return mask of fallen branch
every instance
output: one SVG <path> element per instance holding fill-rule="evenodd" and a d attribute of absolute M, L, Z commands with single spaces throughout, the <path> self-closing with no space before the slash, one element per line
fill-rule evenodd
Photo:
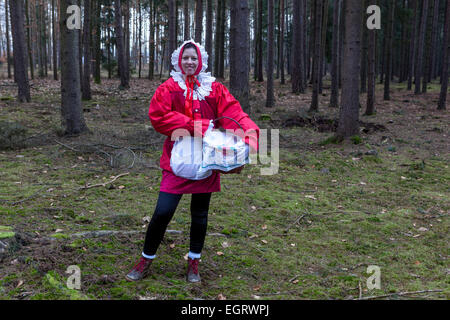
<path fill-rule="evenodd" d="M 79 190 L 85 189 L 89 189 L 91 188 L 103 186 L 104 187 L 108 184 L 109 184 L 117 180 L 118 178 L 129 174 L 130 173 L 124 173 L 116 176 L 111 180 L 107 182 L 103 183 L 101 183 L 93 185 L 87 185 L 79 188 Z"/>
<path fill-rule="evenodd" d="M 444 290 L 424 290 L 422 291 L 404 292 L 395 293 L 377 296 L 361 297 L 354 300 L 368 300 L 382 298 L 394 296 L 404 296 L 414 294 L 426 293 L 435 292 L 441 292 Z"/>

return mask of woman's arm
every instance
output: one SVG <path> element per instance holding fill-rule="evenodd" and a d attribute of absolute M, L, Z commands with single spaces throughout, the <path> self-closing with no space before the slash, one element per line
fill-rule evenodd
<path fill-rule="evenodd" d="M 187 129 L 191 135 L 194 135 L 194 130 L 199 135 L 203 136 L 209 125 L 209 120 L 205 119 L 201 119 L 201 125 L 194 126 L 194 120 L 182 113 L 172 110 L 172 104 L 171 95 L 167 84 L 163 83 L 156 91 L 150 103 L 149 112 L 148 112 L 151 123 L 156 131 L 162 134 L 170 137 L 176 129 Z"/>

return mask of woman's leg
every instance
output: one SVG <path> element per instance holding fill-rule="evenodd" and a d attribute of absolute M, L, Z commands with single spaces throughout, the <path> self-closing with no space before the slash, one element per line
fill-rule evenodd
<path fill-rule="evenodd" d="M 199 258 L 204 244 L 207 228 L 207 221 L 210 201 L 211 197 L 211 193 L 202 193 L 200 194 L 192 194 L 191 207 L 191 215 L 190 244 L 190 250 L 189 254 L 190 258 Z"/>
<path fill-rule="evenodd" d="M 164 236 L 166 229 L 174 214 L 181 198 L 183 194 L 172 194 L 160 191 L 158 198 L 157 204 L 153 215 L 148 227 L 145 240 L 143 252 L 143 256 L 147 258 L 154 258 L 157 250 Z"/>

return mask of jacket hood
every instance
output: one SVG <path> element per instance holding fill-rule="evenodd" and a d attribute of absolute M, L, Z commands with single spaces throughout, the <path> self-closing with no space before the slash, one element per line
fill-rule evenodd
<path fill-rule="evenodd" d="M 191 40 L 186 41 L 172 53 L 171 60 L 172 65 L 177 72 L 185 73 L 182 68 L 181 63 L 183 48 L 186 44 L 190 43 L 194 44 L 196 48 L 199 61 L 199 64 L 194 74 L 194 75 L 198 75 L 203 72 L 205 72 L 208 67 L 208 55 L 206 51 L 203 46 L 191 39 Z"/>

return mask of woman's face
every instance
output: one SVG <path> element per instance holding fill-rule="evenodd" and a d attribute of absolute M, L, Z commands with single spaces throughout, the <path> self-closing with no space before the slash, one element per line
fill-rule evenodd
<path fill-rule="evenodd" d="M 185 49 L 182 56 L 182 60 L 181 64 L 184 71 L 186 75 L 194 75 L 194 74 L 197 69 L 199 62 L 198 63 L 198 58 L 196 50 L 193 48 L 188 48 L 186 49 Z"/>

